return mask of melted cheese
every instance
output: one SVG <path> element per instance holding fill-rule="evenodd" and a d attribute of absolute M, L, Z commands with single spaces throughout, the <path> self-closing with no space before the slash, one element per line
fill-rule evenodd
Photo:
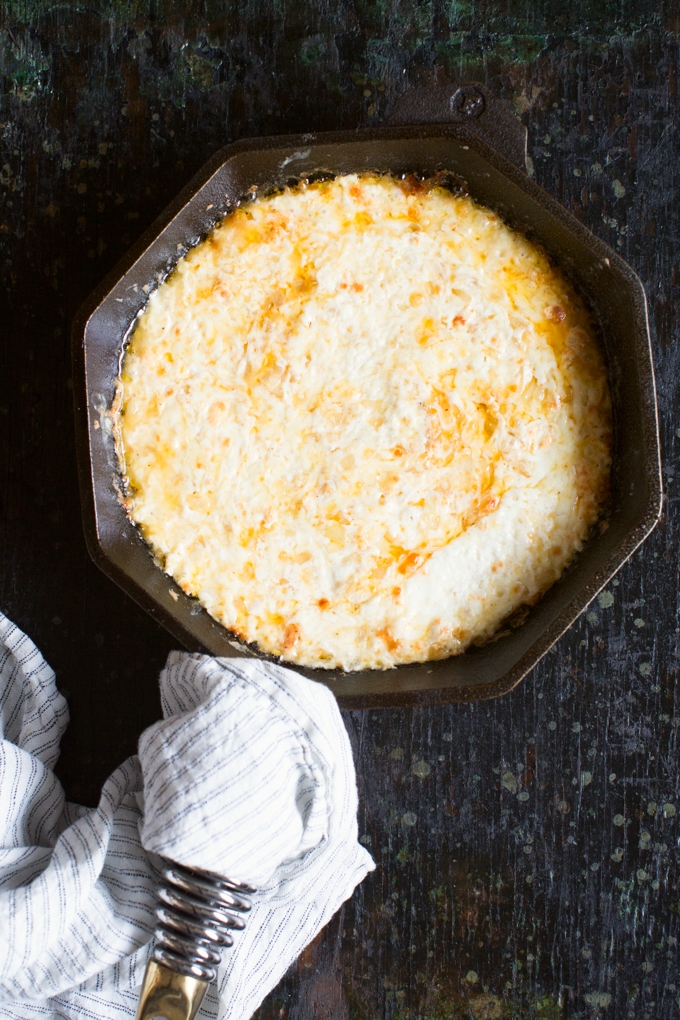
<path fill-rule="evenodd" d="M 351 175 L 256 200 L 235 211 L 186 257 L 149 299 L 124 358 L 114 416 L 129 489 L 128 511 L 168 573 L 232 633 L 292 663 L 357 670 L 446 657 L 491 637 L 513 611 L 540 598 L 581 547 L 607 496 L 610 462 L 610 406 L 605 370 L 581 300 L 538 249 L 473 200 L 413 182 Z"/>

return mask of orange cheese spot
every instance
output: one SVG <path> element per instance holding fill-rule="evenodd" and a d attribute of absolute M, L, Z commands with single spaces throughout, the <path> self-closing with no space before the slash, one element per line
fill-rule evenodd
<path fill-rule="evenodd" d="M 400 646 L 401 642 L 394 638 L 390 632 L 388 627 L 386 627 L 376 631 L 376 635 L 383 640 L 390 652 L 397 652 Z"/>
<path fill-rule="evenodd" d="M 429 553 L 413 551 L 405 556 L 397 568 L 399 573 L 403 575 L 409 575 L 417 571 L 431 557 Z"/>
<path fill-rule="evenodd" d="M 299 638 L 300 630 L 298 624 L 288 624 L 285 629 L 283 640 L 283 650 L 288 651 L 295 645 Z"/>

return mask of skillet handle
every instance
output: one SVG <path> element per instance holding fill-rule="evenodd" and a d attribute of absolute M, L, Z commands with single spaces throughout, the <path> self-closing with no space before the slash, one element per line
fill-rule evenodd
<path fill-rule="evenodd" d="M 465 83 L 460 85 L 452 84 L 441 87 L 407 90 L 397 101 L 387 119 L 387 123 L 396 126 L 460 123 L 526 172 L 527 142 L 527 129 L 516 117 L 508 105 L 498 99 L 482 83 Z"/>

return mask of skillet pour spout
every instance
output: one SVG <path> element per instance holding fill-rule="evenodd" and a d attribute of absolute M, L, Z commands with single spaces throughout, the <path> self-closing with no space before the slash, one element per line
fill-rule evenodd
<path fill-rule="evenodd" d="M 345 709 L 473 701 L 506 694 L 536 665 L 652 530 L 660 517 L 662 497 L 655 385 L 645 294 L 640 280 L 628 264 L 537 185 L 526 173 L 527 131 L 510 109 L 480 83 L 464 83 L 406 92 L 395 105 L 385 126 L 348 132 L 332 132 L 244 140 L 220 149 L 85 303 L 73 324 L 74 390 L 79 471 L 85 535 L 89 551 L 100 568 L 189 649 L 224 656 L 265 656 L 242 644 L 185 594 L 156 562 L 122 506 L 120 470 L 108 413 L 113 401 L 122 350 L 149 293 L 193 246 L 250 190 L 274 191 L 293 177 L 360 172 L 432 174 L 444 170 L 464 180 L 471 196 L 498 211 L 504 220 L 539 243 L 567 275 L 589 307 L 598 326 L 608 368 L 614 416 L 612 492 L 608 518 L 602 521 L 571 565 L 517 627 L 502 632 L 494 641 L 446 660 L 344 674 L 339 670 L 303 669 L 299 671 L 329 686 Z"/>

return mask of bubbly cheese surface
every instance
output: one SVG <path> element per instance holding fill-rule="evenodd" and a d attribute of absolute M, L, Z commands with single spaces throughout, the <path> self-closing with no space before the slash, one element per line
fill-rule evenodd
<path fill-rule="evenodd" d="M 610 468 L 610 403 L 605 369 L 582 300 L 540 251 L 488 209 L 431 183 L 351 175 L 254 200 L 229 215 L 151 295 L 124 357 L 113 413 L 129 494 L 127 509 L 168 574 L 239 638 L 295 664 L 358 670 L 448 657 L 491 637 L 511 613 L 539 599 L 579 550 L 607 498 Z"/>

